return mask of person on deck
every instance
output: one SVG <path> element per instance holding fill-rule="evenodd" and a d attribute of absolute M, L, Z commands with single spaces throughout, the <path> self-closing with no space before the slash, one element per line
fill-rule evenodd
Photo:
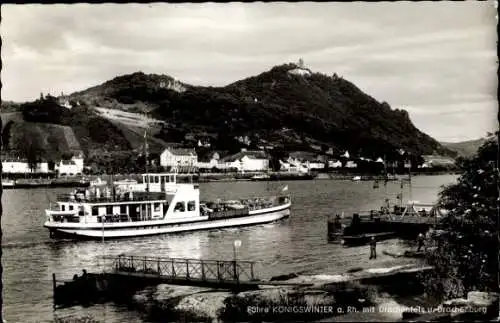
<path fill-rule="evenodd" d="M 421 233 L 420 232 L 417 238 L 417 243 L 418 245 L 417 252 L 421 251 L 421 250 L 424 245 L 424 235 Z"/>
<path fill-rule="evenodd" d="M 371 237 L 370 244 L 370 258 L 368 259 L 376 259 L 376 241 L 375 237 Z"/>

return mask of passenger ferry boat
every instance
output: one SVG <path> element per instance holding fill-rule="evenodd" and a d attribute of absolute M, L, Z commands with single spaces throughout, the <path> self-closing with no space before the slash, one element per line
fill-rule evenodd
<path fill-rule="evenodd" d="M 270 223 L 290 216 L 291 198 L 282 191 L 277 196 L 257 199 L 253 198 L 229 201 L 199 202 L 200 191 L 198 183 L 177 183 L 175 173 L 148 173 L 142 175 L 142 184 L 131 181 L 114 182 L 112 187 L 96 186 L 78 190 L 63 196 L 59 196 L 55 207 L 46 210 L 46 221 L 44 225 L 53 237 L 88 239 L 121 238 L 171 233 L 178 232 Z"/>

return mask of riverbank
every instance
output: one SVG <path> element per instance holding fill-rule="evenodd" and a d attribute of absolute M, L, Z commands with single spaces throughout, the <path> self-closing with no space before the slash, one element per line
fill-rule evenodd
<path fill-rule="evenodd" d="M 309 180 L 344 180 L 367 181 L 383 181 L 384 177 L 380 175 L 365 174 L 354 172 L 334 171 L 330 172 L 299 173 L 283 172 L 270 172 L 266 173 L 258 172 L 249 172 L 243 173 L 239 172 L 223 173 L 190 173 L 192 174 L 180 173 L 176 175 L 179 182 L 186 182 L 193 181 L 201 183 L 212 182 L 260 181 L 286 181 Z M 4 178 L 2 182 L 4 189 L 38 188 L 73 187 L 86 187 L 90 185 L 90 182 L 99 178 L 105 180 L 109 183 L 111 180 L 111 175 L 103 174 L 105 175 L 94 175 L 51 178 L 20 178 L 13 180 Z M 113 176 L 113 181 L 127 179 L 134 179 L 141 183 L 142 179 L 141 174 L 117 174 Z M 450 172 L 421 172 L 413 175 L 424 175 L 428 176 L 448 174 Z M 399 180 L 408 176 L 406 175 L 397 175 L 388 179 L 391 181 Z"/>
<path fill-rule="evenodd" d="M 416 267 L 411 265 L 386 268 L 374 268 L 336 275 L 316 275 L 312 276 L 291 274 L 270 278 L 285 283 L 310 283 L 312 286 L 302 287 L 285 286 L 281 287 L 262 287 L 258 290 L 232 294 L 228 292 L 203 289 L 191 287 L 177 287 L 166 285 L 150 287 L 135 294 L 132 299 L 132 306 L 137 309 L 146 313 L 152 321 L 162 321 L 167 317 L 177 321 L 207 321 L 218 322 L 241 321 L 261 321 L 276 322 L 329 320 L 356 312 L 373 311 L 389 299 L 398 295 L 408 296 L 410 294 L 421 295 L 422 289 L 418 282 L 417 274 L 430 268 Z M 387 292 L 387 286 L 393 284 L 405 286 L 404 290 Z"/>
<path fill-rule="evenodd" d="M 373 181 L 377 180 L 381 181 L 385 179 L 382 175 L 362 174 L 355 172 L 317 172 L 311 173 L 271 172 L 266 173 L 258 172 L 229 172 L 225 173 L 178 173 L 177 178 L 179 182 L 193 181 L 198 182 L 224 182 L 247 181 L 284 181 L 307 180 L 352 180 L 354 179 L 362 181 Z M 63 182 L 77 182 L 79 181 L 86 182 L 95 180 L 99 178 L 111 182 L 111 175 L 105 174 L 103 175 L 91 175 L 79 177 L 57 179 L 57 181 Z M 136 180 L 142 182 L 142 174 L 115 174 L 112 181 L 130 179 Z M 430 176 L 448 174 L 450 173 L 418 173 L 413 176 L 423 175 Z M 402 178 L 407 178 L 407 175 L 397 175 L 388 179 L 392 181 L 400 180 Z"/>
<path fill-rule="evenodd" d="M 113 301 L 144 313 L 149 320 L 155 322 L 167 319 L 179 322 L 204 321 L 220 322 L 239 321 L 270 321 L 275 322 L 297 320 L 313 321 L 340 316 L 355 312 L 362 312 L 377 306 L 381 300 L 398 295 L 406 297 L 422 294 L 423 289 L 419 282 L 419 275 L 431 271 L 431 267 L 413 264 L 388 267 L 357 269 L 335 275 L 317 275 L 289 274 L 272 277 L 269 281 L 260 281 L 257 289 L 235 291 L 188 286 L 169 285 L 157 280 L 148 281 L 144 278 L 138 279 L 127 275 L 87 274 L 57 287 L 55 301 L 60 306 L 73 306 L 79 304 Z"/>

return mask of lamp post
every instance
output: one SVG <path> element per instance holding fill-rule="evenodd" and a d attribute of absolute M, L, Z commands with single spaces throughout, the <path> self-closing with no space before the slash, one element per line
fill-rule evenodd
<path fill-rule="evenodd" d="M 105 219 L 105 215 L 103 215 L 101 216 L 102 230 L 102 237 L 103 251 L 104 249 L 104 224 L 106 217 Z"/>
<path fill-rule="evenodd" d="M 241 240 L 235 240 L 233 243 L 233 256 L 234 262 L 233 260 L 234 279 L 236 280 L 237 286 L 237 290 L 239 287 L 239 280 L 237 268 L 237 248 L 241 247 Z"/>

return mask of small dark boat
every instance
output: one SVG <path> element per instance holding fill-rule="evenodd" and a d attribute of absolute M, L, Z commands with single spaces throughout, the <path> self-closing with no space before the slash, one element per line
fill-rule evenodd
<path fill-rule="evenodd" d="M 425 233 L 432 227 L 438 227 L 441 219 L 443 215 L 443 211 L 431 204 L 425 204 L 409 202 L 406 208 L 395 206 L 391 213 L 386 209 L 379 211 L 371 211 L 369 215 L 353 214 L 351 224 L 343 228 L 341 237 L 345 245 L 360 245 L 368 243 L 372 235 L 379 240 L 384 240 L 393 238 L 414 239 L 421 233 Z"/>

